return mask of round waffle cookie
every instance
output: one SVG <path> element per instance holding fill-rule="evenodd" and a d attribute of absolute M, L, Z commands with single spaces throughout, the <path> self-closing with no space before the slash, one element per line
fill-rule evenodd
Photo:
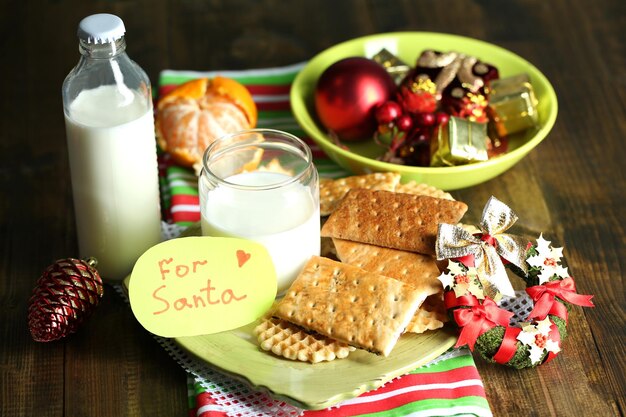
<path fill-rule="evenodd" d="M 320 335 L 310 333 L 297 326 L 277 318 L 265 317 L 261 322 L 254 330 L 261 348 L 266 351 L 270 351 L 274 354 L 288 359 L 314 363 L 325 361 L 331 361 L 337 358 L 346 358 L 350 352 L 356 349 L 348 345 Z"/>

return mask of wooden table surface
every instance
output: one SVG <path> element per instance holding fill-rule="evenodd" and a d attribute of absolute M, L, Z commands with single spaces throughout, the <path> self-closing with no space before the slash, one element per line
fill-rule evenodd
<path fill-rule="evenodd" d="M 553 83 L 559 102 L 559 116 L 547 140 L 511 170 L 484 184 L 453 193 L 479 211 L 491 194 L 507 202 L 520 214 L 522 226 L 535 233 L 544 232 L 554 243 L 565 247 L 565 256 L 580 293 L 595 294 L 596 308 L 572 310 L 563 352 L 554 361 L 536 369 L 517 371 L 476 360 L 495 416 L 622 416 L 626 411 L 624 286 L 623 282 L 625 247 L 624 221 L 626 141 L 625 2 L 616 0 L 417 1 L 349 1 L 201 0 L 80 2 L 76 0 L 2 2 L 0 22 L 3 55 L 1 67 L 0 159 L 0 416 L 184 416 L 187 412 L 186 374 L 136 321 L 128 307 L 110 286 L 91 321 L 74 336 L 54 344 L 33 343 L 26 323 L 28 295 L 45 267 L 58 258 L 78 256 L 60 87 L 65 76 L 79 59 L 75 30 L 80 18 L 96 12 L 113 12 L 125 20 L 129 55 L 144 68 L 155 85 L 161 69 L 218 70 L 278 66 L 304 61 L 335 43 L 363 35 L 394 31 L 427 31 L 446 32 L 478 38 L 512 50 L 536 65 Z"/>

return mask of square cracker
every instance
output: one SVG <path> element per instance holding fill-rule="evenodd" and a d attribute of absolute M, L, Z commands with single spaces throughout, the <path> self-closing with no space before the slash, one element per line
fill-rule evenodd
<path fill-rule="evenodd" d="M 443 291 L 441 283 L 438 279 L 440 272 L 435 259 L 431 256 L 410 252 L 340 239 L 333 238 L 337 256 L 340 261 L 363 269 L 372 272 L 399 280 L 408 284 L 422 293 L 422 301 L 428 296 Z"/>
<path fill-rule="evenodd" d="M 462 202 L 417 195 L 377 190 L 354 189 L 349 191 L 325 223 L 321 230 L 321 236 L 337 238 L 430 255 L 435 255 L 435 242 L 439 223 L 457 224 L 467 210 L 467 205 Z"/>
<path fill-rule="evenodd" d="M 420 293 L 407 284 L 397 280 L 366 271 L 362 269 L 325 258 L 314 256 L 307 263 L 284 297 L 278 304 L 274 313 L 275 316 L 309 330 L 350 345 L 387 356 L 410 321 L 422 301 Z"/>
<path fill-rule="evenodd" d="M 442 190 L 424 183 L 419 183 L 413 180 L 402 184 L 398 184 L 393 191 L 400 193 L 403 193 L 419 195 L 426 195 L 432 197 L 445 199 L 450 200 L 454 200 L 454 198 L 448 193 Z"/>
<path fill-rule="evenodd" d="M 324 179 L 320 181 L 320 216 L 326 216 L 332 213 L 343 197 L 347 194 L 350 189 L 357 188 L 393 191 L 401 179 L 401 175 L 397 173 L 387 172 L 383 173 L 375 173 L 363 175 L 359 175 L 336 179 Z"/>

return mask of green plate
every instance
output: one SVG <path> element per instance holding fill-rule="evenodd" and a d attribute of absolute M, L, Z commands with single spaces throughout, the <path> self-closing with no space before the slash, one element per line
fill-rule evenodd
<path fill-rule="evenodd" d="M 290 94 L 292 110 L 299 124 L 330 158 L 346 169 L 356 174 L 380 171 L 401 172 L 403 181 L 415 180 L 446 190 L 460 189 L 478 184 L 500 175 L 522 159 L 546 137 L 554 125 L 558 110 L 557 98 L 552 86 L 545 76 L 533 65 L 519 56 L 505 49 L 479 40 L 448 34 L 421 32 L 400 32 L 368 36 L 351 40 L 332 47 L 315 56 L 301 71 L 294 81 Z M 505 155 L 484 162 L 454 167 L 413 167 L 376 161 L 376 157 L 384 153 L 384 149 L 371 141 L 356 143 L 344 143 L 349 149 L 344 149 L 333 142 L 319 123 L 315 114 L 313 95 L 317 80 L 323 71 L 334 62 L 349 56 L 374 56 L 383 46 L 407 63 L 413 64 L 424 49 L 447 51 L 452 50 L 473 55 L 498 67 L 501 78 L 526 72 L 530 76 L 538 101 L 539 126 L 537 130 L 529 131 L 510 137 L 509 150 Z"/>
<path fill-rule="evenodd" d="M 255 322 L 238 329 L 211 335 L 175 338 L 175 342 L 185 350 L 223 372 L 244 381 L 256 389 L 266 391 L 273 397 L 304 409 L 323 409 L 381 386 L 392 379 L 408 372 L 434 359 L 454 345 L 456 341 L 456 336 L 453 330 L 446 328 L 421 334 L 404 334 L 387 358 L 360 350 L 352 351 L 347 358 L 312 364 L 283 359 L 260 349 L 252 330 L 259 322 Z"/>
<path fill-rule="evenodd" d="M 347 358 L 314 364 L 300 362 L 281 358 L 260 349 L 253 330 L 259 322 L 257 321 L 237 329 L 210 335 L 174 338 L 175 342 L 187 352 L 226 374 L 243 381 L 258 390 L 264 391 L 273 397 L 304 409 L 323 409 L 381 386 L 392 379 L 402 375 L 436 358 L 455 344 L 457 339 L 455 330 L 447 328 L 418 334 L 406 334 L 401 337 L 389 356 L 385 358 L 362 350 L 352 351 Z M 181 236 L 195 236 L 201 234 L 199 222 L 184 231 Z M 124 283 L 127 289 L 129 277 Z"/>

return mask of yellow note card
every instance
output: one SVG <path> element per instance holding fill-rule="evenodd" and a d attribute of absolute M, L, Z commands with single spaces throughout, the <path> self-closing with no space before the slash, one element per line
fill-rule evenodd
<path fill-rule="evenodd" d="M 243 239 L 216 237 L 185 237 L 162 242 L 145 252 L 137 261 L 132 272 L 129 285 L 129 295 L 132 311 L 142 326 L 152 333 L 164 337 L 181 337 L 215 333 L 240 327 L 253 321 L 262 315 L 271 307 L 277 292 L 276 273 L 270 256 L 262 244 Z"/>

